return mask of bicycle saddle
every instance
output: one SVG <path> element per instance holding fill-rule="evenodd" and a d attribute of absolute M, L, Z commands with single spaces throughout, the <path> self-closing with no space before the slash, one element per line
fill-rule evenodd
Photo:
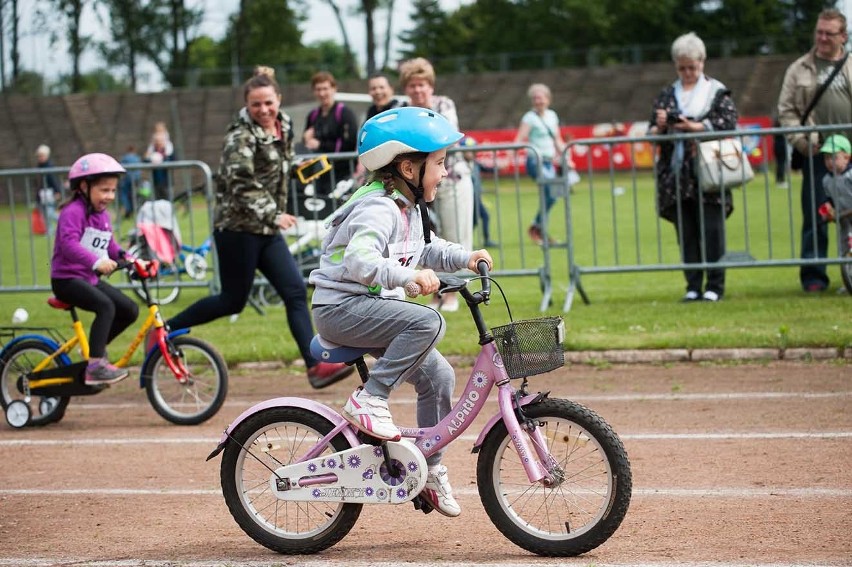
<path fill-rule="evenodd" d="M 72 307 L 72 305 L 68 304 L 52 296 L 52 297 L 48 298 L 47 303 L 53 308 L 62 310 L 66 310 Z"/>
<path fill-rule="evenodd" d="M 342 362 L 347 363 L 352 362 L 376 349 L 376 347 L 354 347 L 337 344 L 323 338 L 319 335 L 315 335 L 312 340 L 310 346 L 311 355 L 318 360 L 324 362 Z"/>

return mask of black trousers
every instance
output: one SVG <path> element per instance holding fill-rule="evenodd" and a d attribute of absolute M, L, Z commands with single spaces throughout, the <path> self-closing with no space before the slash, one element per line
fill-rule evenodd
<path fill-rule="evenodd" d="M 705 258 L 702 254 L 702 246 L 706 255 L 706 262 L 717 262 L 725 253 L 724 211 L 721 204 L 704 204 L 691 200 L 684 200 L 681 206 L 681 215 L 676 227 L 681 248 L 682 261 L 687 264 L 703 262 Z M 725 269 L 712 269 L 704 270 L 686 269 L 684 273 L 687 291 L 694 291 L 700 294 L 703 290 L 716 292 L 720 297 L 724 295 L 725 282 Z M 706 273 L 706 286 L 703 284 Z"/>
<path fill-rule="evenodd" d="M 314 332 L 307 301 L 307 289 L 301 273 L 282 235 L 263 235 L 223 230 L 215 230 L 214 238 L 220 269 L 221 291 L 219 295 L 204 297 L 168 321 L 170 328 L 174 330 L 196 326 L 224 316 L 240 313 L 247 303 L 257 269 L 263 274 L 284 301 L 289 328 L 308 367 L 314 366 L 317 362 L 310 354 L 310 345 Z"/>
<path fill-rule="evenodd" d="M 81 279 L 51 279 L 51 285 L 55 296 L 62 301 L 84 310 L 95 313 L 89 335 L 90 358 L 105 358 L 107 344 L 137 320 L 139 312 L 138 305 L 119 290 L 102 280 L 93 285 Z"/>

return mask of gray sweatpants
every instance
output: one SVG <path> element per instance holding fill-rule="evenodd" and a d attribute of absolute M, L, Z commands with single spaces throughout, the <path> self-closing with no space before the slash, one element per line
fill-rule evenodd
<path fill-rule="evenodd" d="M 321 336 L 338 344 L 361 347 L 375 347 L 374 355 L 377 359 L 370 372 L 370 378 L 364 387 L 371 394 L 387 398 L 391 391 L 404 381 L 414 385 L 417 396 L 417 427 L 429 427 L 435 425 L 450 412 L 455 382 L 455 374 L 451 365 L 435 348 L 445 332 L 446 324 L 441 314 L 431 307 L 407 301 L 365 295 L 349 297 L 337 306 L 314 306 L 313 311 L 314 324 Z M 427 460 L 429 466 L 439 463 L 441 454 L 435 454 Z"/>

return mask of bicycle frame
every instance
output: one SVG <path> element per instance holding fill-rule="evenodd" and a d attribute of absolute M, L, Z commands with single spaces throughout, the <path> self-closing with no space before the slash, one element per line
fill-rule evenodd
<path fill-rule="evenodd" d="M 482 346 L 462 395 L 456 402 L 447 416 L 434 426 L 426 428 L 401 427 L 402 438 L 412 439 L 423 455 L 427 457 L 446 447 L 463 433 L 482 410 L 494 386 L 498 388 L 499 413 L 491 417 L 479 435 L 474 446 L 474 453 L 478 450 L 493 427 L 502 419 L 506 426 L 530 482 L 542 482 L 547 485 L 554 481 L 550 471 L 554 462 L 548 450 L 546 441 L 537 427 L 528 427 L 520 422 L 516 411 L 522 407 L 539 400 L 547 394 L 537 394 L 520 396 L 518 391 L 512 386 L 493 338 L 487 331 L 476 304 L 472 308 L 475 321 L 480 332 Z M 328 447 L 335 436 L 342 433 L 356 446 L 362 444 L 357 437 L 357 428 L 331 408 L 316 401 L 293 397 L 283 397 L 262 402 L 248 409 L 229 425 L 222 435 L 218 446 L 206 459 L 211 459 L 224 449 L 233 431 L 244 420 L 255 413 L 274 407 L 301 407 L 319 413 L 331 421 L 335 427 L 296 462 L 303 462 L 317 457 Z M 532 450 L 527 442 L 525 432 L 530 435 L 534 446 Z M 471 294 L 466 289 L 462 288 L 462 295 Z"/>
<path fill-rule="evenodd" d="M 188 328 L 166 334 L 164 321 L 160 312 L 158 304 L 149 301 L 148 314 L 131 343 L 119 360 L 115 362 L 115 366 L 122 368 L 128 366 L 137 348 L 144 342 L 149 330 L 154 329 L 156 333 L 157 347 L 164 353 L 168 352 L 167 338 L 188 333 Z M 84 360 L 88 360 L 90 356 L 88 337 L 83 326 L 76 313 L 76 308 L 71 307 L 73 336 L 59 346 L 47 357 L 36 365 L 33 369 L 34 374 L 47 368 L 59 357 L 71 353 L 75 346 L 80 346 L 80 351 Z M 184 382 L 191 376 L 181 360 L 174 361 L 172 356 L 164 356 L 164 361 L 179 382 Z M 73 383 L 74 377 L 61 377 L 59 378 L 34 378 L 29 381 L 30 388 L 38 388 Z M 145 354 L 145 361 L 151 356 L 155 349 Z M 147 283 L 142 279 L 142 284 L 147 296 Z M 144 377 L 140 375 L 140 387 L 144 387 Z"/>

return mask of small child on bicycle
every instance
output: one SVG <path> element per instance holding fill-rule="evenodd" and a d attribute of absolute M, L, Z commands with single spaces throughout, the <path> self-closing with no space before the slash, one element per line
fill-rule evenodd
<path fill-rule="evenodd" d="M 818 209 L 820 215 L 824 221 L 829 222 L 836 221 L 842 223 L 842 233 L 847 234 L 852 228 L 852 162 L 849 158 L 852 154 L 852 144 L 848 138 L 841 134 L 836 134 L 827 138 L 820 151 L 824 154 L 825 164 L 828 172 L 823 179 L 823 185 L 827 199 Z"/>
<path fill-rule="evenodd" d="M 68 200 L 61 205 L 51 266 L 51 287 L 57 299 L 95 314 L 89 335 L 90 358 L 85 374 L 85 384 L 102 385 L 115 383 L 126 377 L 128 372 L 109 363 L 106 357 L 106 345 L 138 318 L 138 307 L 136 303 L 101 278 L 116 269 L 118 261 L 126 255 L 114 238 L 108 208 L 115 199 L 119 178 L 126 170 L 113 158 L 101 152 L 81 156 L 72 166 L 68 175 L 71 191 Z"/>
<path fill-rule="evenodd" d="M 456 244 L 438 238 L 430 229 L 424 207 L 436 197 L 439 183 L 449 175 L 444 165 L 446 150 L 464 136 L 439 114 L 424 108 L 406 107 L 387 110 L 366 121 L 358 135 L 359 162 L 372 174 L 364 185 L 326 221 L 330 232 L 324 238 L 319 266 L 310 274 L 310 283 L 315 285 L 312 304 L 315 324 L 321 336 L 336 343 L 360 347 L 376 347 L 376 361 L 365 384 L 352 392 L 341 414 L 366 433 L 384 440 L 399 440 L 402 434 L 393 422 L 387 400 L 392 390 L 404 381 L 413 384 L 417 393 L 417 420 L 420 427 L 434 426 L 450 412 L 456 376 L 451 365 L 435 348 L 447 328 L 441 313 L 429 306 L 404 300 L 403 286 L 415 281 L 422 296 L 436 293 L 440 284 L 434 270 L 451 273 L 464 268 L 475 270 L 479 259 L 492 264 L 491 256 L 485 249 L 471 252 Z M 428 458 L 428 478 L 423 494 L 435 510 L 449 517 L 459 516 L 461 509 L 452 494 L 445 465 L 440 464 L 440 453 Z"/>

